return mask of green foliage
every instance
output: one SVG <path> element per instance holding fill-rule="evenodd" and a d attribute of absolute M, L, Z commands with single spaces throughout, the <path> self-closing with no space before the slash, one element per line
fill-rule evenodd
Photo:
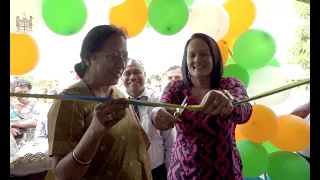
<path fill-rule="evenodd" d="M 293 4 L 295 8 L 295 10 L 298 16 L 301 20 L 303 22 L 301 26 L 297 28 L 296 33 L 297 39 L 297 43 L 292 47 L 291 51 L 293 54 L 292 59 L 289 60 L 289 63 L 294 64 L 300 64 L 304 69 L 309 70 L 310 70 L 310 4 L 305 3 L 297 1 L 296 0 Z"/>
<path fill-rule="evenodd" d="M 42 88 L 50 88 L 53 81 L 47 80 L 36 80 L 33 76 L 29 75 L 25 75 L 21 77 L 29 81 L 30 81 L 33 87 L 41 89 Z"/>

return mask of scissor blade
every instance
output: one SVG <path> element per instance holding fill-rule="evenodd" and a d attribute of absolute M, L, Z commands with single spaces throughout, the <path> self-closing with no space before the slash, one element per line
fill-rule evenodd
<path fill-rule="evenodd" d="M 182 114 L 185 109 L 187 105 L 187 102 L 183 107 L 180 112 L 180 116 Z"/>
<path fill-rule="evenodd" d="M 182 106 L 184 106 L 188 98 L 188 96 L 186 96 L 183 101 L 181 105 Z"/>
<path fill-rule="evenodd" d="M 186 96 L 183 101 L 181 105 L 182 106 L 184 107 L 182 108 L 180 108 L 179 114 L 181 114 L 184 110 L 187 105 L 186 100 L 187 102 L 188 96 Z"/>

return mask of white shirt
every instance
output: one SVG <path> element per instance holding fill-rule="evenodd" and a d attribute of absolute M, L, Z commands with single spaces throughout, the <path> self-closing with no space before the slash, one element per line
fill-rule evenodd
<path fill-rule="evenodd" d="M 148 150 L 149 161 L 150 163 L 150 168 L 152 169 L 156 168 L 164 163 L 165 163 L 167 169 L 169 167 L 171 158 L 172 149 L 174 145 L 176 138 L 176 132 L 175 128 L 165 131 L 160 131 L 156 129 L 153 125 L 149 116 L 154 107 L 142 106 L 138 106 L 141 123 L 143 128 L 148 136 L 150 140 L 151 144 Z M 158 94 L 157 96 L 152 90 L 145 89 L 139 97 L 141 100 L 153 102 L 159 102 L 160 98 Z M 125 96 L 132 98 L 127 92 L 124 92 Z"/>

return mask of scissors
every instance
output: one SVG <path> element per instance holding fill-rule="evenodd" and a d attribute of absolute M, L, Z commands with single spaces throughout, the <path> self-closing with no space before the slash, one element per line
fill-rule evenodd
<path fill-rule="evenodd" d="M 188 96 L 186 96 L 183 101 L 181 105 L 183 108 L 176 108 L 176 112 L 174 113 L 174 117 L 177 118 L 179 118 L 183 112 L 185 108 L 187 105 L 186 100 L 187 102 Z"/>

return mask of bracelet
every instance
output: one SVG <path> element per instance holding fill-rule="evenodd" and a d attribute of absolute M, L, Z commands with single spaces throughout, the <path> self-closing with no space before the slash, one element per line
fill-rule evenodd
<path fill-rule="evenodd" d="M 72 152 L 72 156 L 76 162 L 82 165 L 87 165 L 91 163 L 93 161 L 91 160 L 87 162 L 84 162 L 78 159 L 75 154 L 74 149 Z"/>
<path fill-rule="evenodd" d="M 222 90 L 222 92 L 226 95 L 229 100 L 233 101 L 234 99 L 230 92 L 226 90 Z"/>

